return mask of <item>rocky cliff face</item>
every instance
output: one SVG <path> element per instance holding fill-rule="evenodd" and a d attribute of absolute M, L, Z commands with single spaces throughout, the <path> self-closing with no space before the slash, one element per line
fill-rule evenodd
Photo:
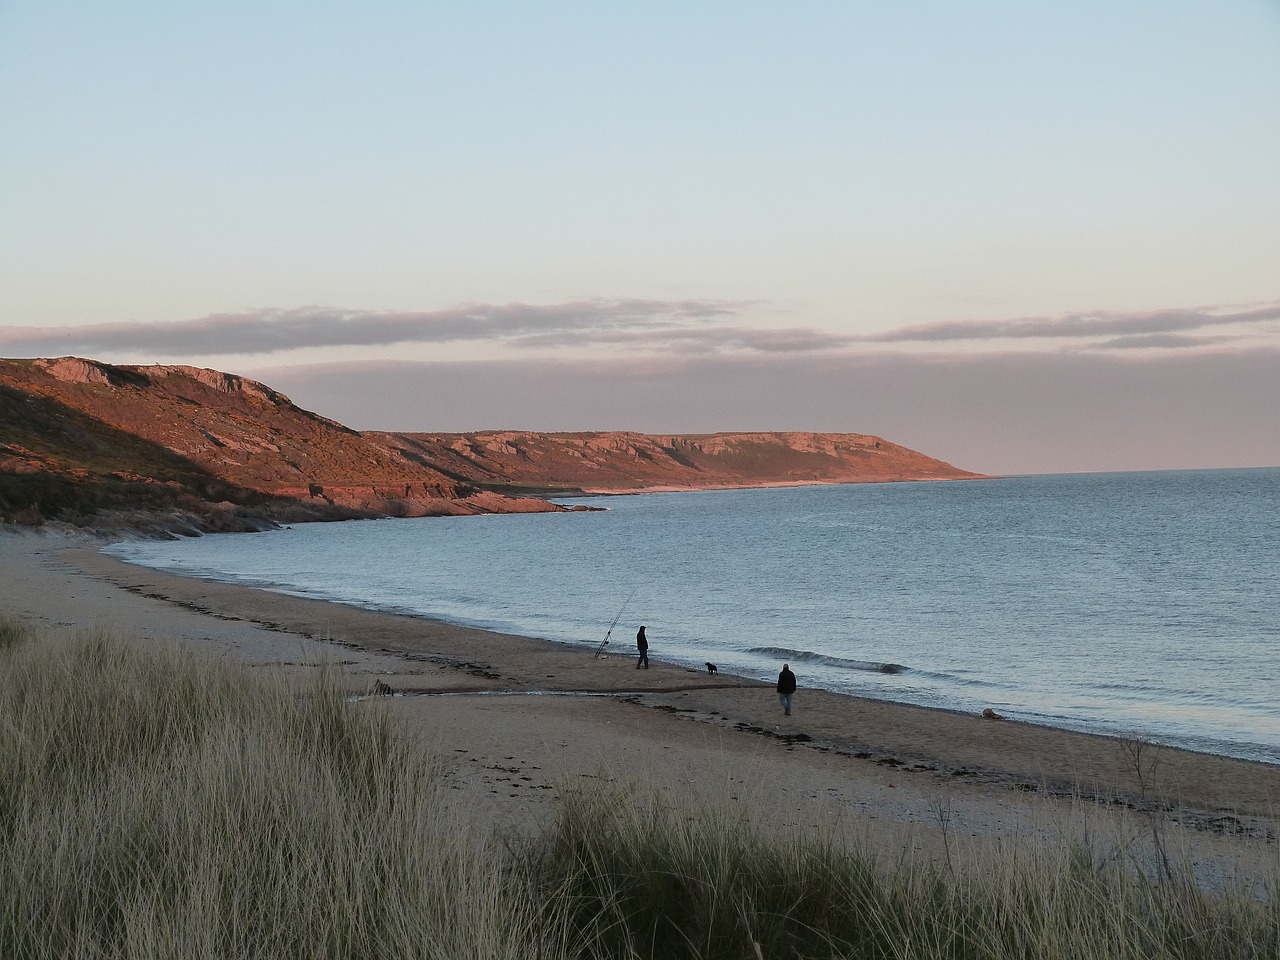
<path fill-rule="evenodd" d="M 0 360 L 0 513 L 9 521 L 39 523 L 49 518 L 84 526 L 179 530 L 259 529 L 276 521 L 564 510 L 532 494 L 717 488 L 790 484 L 964 478 L 974 475 L 879 438 L 859 434 L 751 433 L 657 437 L 625 432 L 544 434 L 509 431 L 450 434 L 358 432 L 294 405 L 287 397 L 258 382 L 218 371 L 175 365 L 117 366 L 75 357 L 46 360 Z"/>

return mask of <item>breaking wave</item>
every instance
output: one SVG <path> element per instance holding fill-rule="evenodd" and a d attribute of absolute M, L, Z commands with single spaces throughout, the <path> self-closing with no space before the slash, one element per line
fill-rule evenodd
<path fill-rule="evenodd" d="M 757 647 L 749 650 L 749 653 L 769 658 L 828 666 L 857 671 L 891 674 L 910 672 L 910 668 L 900 664 L 889 662 L 869 661 L 843 658 L 810 651 L 797 650 L 783 647 Z"/>

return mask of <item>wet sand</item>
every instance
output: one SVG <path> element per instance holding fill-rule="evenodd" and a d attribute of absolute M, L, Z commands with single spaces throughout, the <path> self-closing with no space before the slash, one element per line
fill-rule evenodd
<path fill-rule="evenodd" d="M 550 822 L 565 791 L 588 786 L 660 795 L 675 803 L 728 804 L 736 818 L 768 830 L 846 836 L 889 857 L 913 854 L 937 860 L 963 847 L 969 857 L 1016 840 L 1033 844 L 1086 835 L 1103 848 L 1133 850 L 1149 841 L 1154 823 L 1167 845 L 1191 862 L 1202 882 L 1214 887 L 1237 877 L 1257 888 L 1280 875 L 1280 767 L 971 715 L 875 701 L 805 689 L 803 673 L 792 717 L 784 717 L 770 684 L 663 664 L 660 641 L 651 643 L 652 669 L 638 671 L 625 623 L 601 657 L 580 646 L 512 636 L 148 570 L 100 554 L 98 542 L 56 533 L 0 532 L 0 612 L 27 619 L 48 632 L 101 628 L 148 643 L 178 641 L 302 681 L 324 667 L 337 670 L 355 698 L 353 709 L 386 710 L 399 727 L 445 759 L 453 794 L 478 826 L 520 833 Z M 391 688 L 393 696 L 368 696 L 379 681 Z"/>

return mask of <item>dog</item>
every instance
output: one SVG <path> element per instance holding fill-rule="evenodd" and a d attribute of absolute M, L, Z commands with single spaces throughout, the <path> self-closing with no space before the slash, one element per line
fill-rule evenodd
<path fill-rule="evenodd" d="M 387 684 L 381 680 L 377 680 L 374 685 L 373 690 L 373 694 L 376 696 L 393 696 L 393 689 Z"/>
<path fill-rule="evenodd" d="M 987 719 L 1000 720 L 1005 719 L 1003 715 L 999 714 L 991 708 L 988 707 L 983 709 L 982 713 L 982 717 Z"/>
<path fill-rule="evenodd" d="M 708 674 L 712 675 L 718 672 L 716 664 L 710 662 L 706 662 L 705 666 L 706 666 Z"/>

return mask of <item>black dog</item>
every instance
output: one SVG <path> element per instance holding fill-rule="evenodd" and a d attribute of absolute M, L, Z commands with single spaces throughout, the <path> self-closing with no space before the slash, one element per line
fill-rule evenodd
<path fill-rule="evenodd" d="M 706 662 L 705 666 L 706 664 L 708 674 L 717 674 L 717 668 L 716 664 L 710 662 Z"/>

